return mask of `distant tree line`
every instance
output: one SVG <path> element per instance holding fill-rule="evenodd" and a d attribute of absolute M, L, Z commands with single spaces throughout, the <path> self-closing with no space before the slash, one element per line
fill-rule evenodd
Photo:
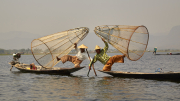
<path fill-rule="evenodd" d="M 22 54 L 32 54 L 31 51 L 31 49 L 27 48 L 29 49 L 11 49 L 5 50 L 7 49 L 1 49 L 0 47 L 0 53 L 1 55 L 5 55 L 9 54 L 18 53 L 18 52 Z"/>

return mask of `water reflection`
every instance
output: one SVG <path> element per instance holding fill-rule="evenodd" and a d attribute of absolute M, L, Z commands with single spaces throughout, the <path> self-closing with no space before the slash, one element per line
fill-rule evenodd
<path fill-rule="evenodd" d="M 40 78 L 42 77 L 35 78 L 33 79 L 37 79 L 33 83 L 32 85 L 33 87 L 31 91 L 32 91 L 31 93 L 35 95 L 32 95 L 36 97 L 40 96 L 44 98 L 41 100 L 45 100 L 53 98 L 68 99 L 72 98 L 73 95 L 73 99 L 79 99 L 79 97 L 81 97 L 85 96 L 86 92 L 85 93 L 86 84 L 85 86 L 83 82 L 84 82 L 82 78 L 76 77 L 70 77 L 62 76 L 64 77 L 58 76 L 48 76 L 45 78 Z M 41 85 L 38 84 L 41 83 Z M 39 93 L 40 92 L 42 93 Z"/>

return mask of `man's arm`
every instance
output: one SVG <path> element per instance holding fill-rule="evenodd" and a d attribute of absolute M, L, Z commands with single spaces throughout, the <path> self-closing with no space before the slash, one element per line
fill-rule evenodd
<path fill-rule="evenodd" d="M 77 49 L 77 43 L 74 43 L 74 48 Z"/>
<path fill-rule="evenodd" d="M 105 44 L 104 51 L 106 52 L 107 51 L 109 47 L 107 42 L 106 42 L 104 38 L 102 38 L 102 40 Z"/>
<path fill-rule="evenodd" d="M 77 52 L 78 52 L 77 43 L 74 43 L 74 47 L 76 51 Z"/>
<path fill-rule="evenodd" d="M 96 56 L 94 56 L 94 57 L 90 63 L 89 66 L 89 70 L 92 65 L 93 64 L 97 61 Z"/>

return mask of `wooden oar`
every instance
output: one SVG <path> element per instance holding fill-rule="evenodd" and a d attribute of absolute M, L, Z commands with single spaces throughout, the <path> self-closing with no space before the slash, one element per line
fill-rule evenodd
<path fill-rule="evenodd" d="M 10 71 L 12 70 L 13 66 L 11 66 Z M 9 56 L 7 57 L 10 59 L 11 59 Z"/>
<path fill-rule="evenodd" d="M 86 50 L 90 61 L 91 63 L 91 60 L 88 52 L 86 48 Z M 97 76 L 96 72 L 94 68 L 94 64 L 93 66 L 92 64 L 94 72 L 96 76 Z M 90 68 L 87 75 L 88 76 L 89 76 Z"/>
<path fill-rule="evenodd" d="M 13 65 L 10 70 L 11 72 L 11 70 L 13 67 Z"/>
<path fill-rule="evenodd" d="M 89 78 L 89 73 L 91 69 L 89 67 L 89 70 L 87 75 Z"/>

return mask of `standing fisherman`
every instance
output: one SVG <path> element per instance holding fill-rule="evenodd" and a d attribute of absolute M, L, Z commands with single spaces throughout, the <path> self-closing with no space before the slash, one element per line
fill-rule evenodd
<path fill-rule="evenodd" d="M 74 65 L 74 67 L 80 67 L 80 65 L 83 60 L 88 59 L 91 61 L 92 60 L 91 56 L 90 59 L 85 51 L 85 49 L 89 48 L 83 44 L 77 48 L 77 44 L 75 42 L 74 44 L 75 46 L 74 47 L 77 52 L 76 56 L 66 55 L 60 58 L 59 59 L 56 55 L 57 61 L 61 60 L 63 64 L 68 61 L 72 62 Z"/>
<path fill-rule="evenodd" d="M 95 50 L 97 54 L 94 56 L 93 61 L 90 62 L 89 67 L 89 71 L 91 68 L 92 64 L 96 62 L 97 60 L 101 62 L 103 65 L 104 63 L 103 71 L 111 71 L 111 67 L 113 64 L 118 62 L 119 63 L 124 63 L 124 59 L 125 55 L 116 55 L 111 57 L 106 54 L 106 53 L 108 49 L 108 44 L 102 37 L 102 41 L 106 44 L 105 45 L 104 49 L 102 49 L 97 45 L 96 44 Z"/>
<path fill-rule="evenodd" d="M 157 50 L 157 46 L 156 48 L 155 46 L 153 54 L 155 55 Z"/>

